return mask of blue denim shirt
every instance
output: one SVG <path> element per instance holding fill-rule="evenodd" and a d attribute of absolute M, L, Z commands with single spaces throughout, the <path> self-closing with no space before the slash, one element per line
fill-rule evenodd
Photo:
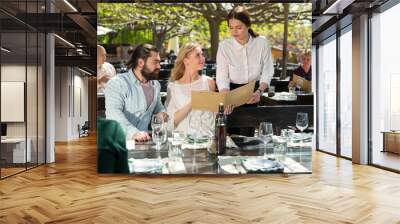
<path fill-rule="evenodd" d="M 108 82 L 105 91 L 105 96 L 106 118 L 112 120 L 118 121 L 125 132 L 127 138 L 132 138 L 134 134 L 140 131 L 147 131 L 152 115 L 159 112 L 164 112 L 165 109 L 161 102 L 160 93 L 160 83 L 156 80 L 150 80 L 151 84 L 154 88 L 154 99 L 150 106 L 147 108 L 146 99 L 140 82 L 133 73 L 132 68 L 128 72 L 119 74 Z"/>

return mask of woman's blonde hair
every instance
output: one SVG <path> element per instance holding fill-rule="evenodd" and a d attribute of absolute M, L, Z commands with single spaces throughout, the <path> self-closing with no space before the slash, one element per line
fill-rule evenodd
<path fill-rule="evenodd" d="M 185 70 L 185 65 L 183 61 L 189 54 L 190 53 L 196 49 L 196 48 L 201 47 L 199 44 L 195 43 L 187 43 L 181 48 L 178 54 L 173 68 L 171 72 L 171 76 L 170 79 L 171 81 L 175 81 L 180 79 L 183 77 Z"/>

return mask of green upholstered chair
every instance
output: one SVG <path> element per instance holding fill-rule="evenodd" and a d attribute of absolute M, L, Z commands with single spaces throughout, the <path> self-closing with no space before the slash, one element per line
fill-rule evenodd
<path fill-rule="evenodd" d="M 97 163 L 98 161 L 97 167 L 98 173 L 129 173 L 128 158 L 128 151 L 126 148 L 126 139 L 125 134 L 123 130 L 117 121 L 100 118 L 97 121 L 97 144 L 98 152 Z"/>

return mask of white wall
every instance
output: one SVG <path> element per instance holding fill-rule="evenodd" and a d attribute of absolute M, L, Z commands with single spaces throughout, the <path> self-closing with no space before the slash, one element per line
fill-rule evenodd
<path fill-rule="evenodd" d="M 66 67 L 56 67 L 55 70 L 55 141 L 68 141 L 68 119 L 69 115 L 68 108 L 68 102 L 69 98 L 68 94 L 69 78 L 68 74 L 69 69 Z"/>
<path fill-rule="evenodd" d="M 70 141 L 79 138 L 78 133 L 78 124 L 83 125 L 88 119 L 88 78 L 83 76 L 83 73 L 76 69 L 71 67 L 56 67 L 56 75 L 55 108 L 55 124 L 56 126 L 55 141 Z"/>

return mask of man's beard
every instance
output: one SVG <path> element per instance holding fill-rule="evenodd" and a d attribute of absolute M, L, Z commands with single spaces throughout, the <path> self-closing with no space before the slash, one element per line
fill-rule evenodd
<path fill-rule="evenodd" d="M 154 69 L 154 70 L 150 72 L 150 71 L 146 65 L 143 65 L 145 66 L 141 69 L 141 73 L 142 75 L 147 81 L 154 80 L 158 79 L 158 75 L 160 71 L 159 69 Z"/>

